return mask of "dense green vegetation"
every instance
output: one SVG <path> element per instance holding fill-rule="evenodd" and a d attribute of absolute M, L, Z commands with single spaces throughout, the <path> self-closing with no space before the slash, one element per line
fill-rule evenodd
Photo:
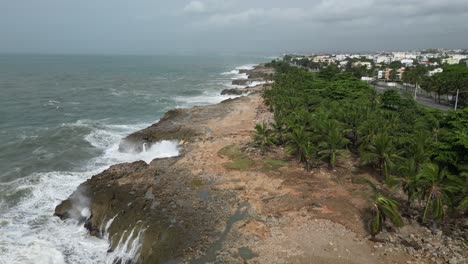
<path fill-rule="evenodd" d="M 443 67 L 444 72 L 435 74 L 431 77 L 424 76 L 419 78 L 422 80 L 421 87 L 425 90 L 429 92 L 434 92 L 438 97 L 440 102 L 440 95 L 448 94 L 455 95 L 459 90 L 459 103 L 461 104 L 466 102 L 468 98 L 468 67 L 457 65 L 447 65 Z"/>
<path fill-rule="evenodd" d="M 267 125 L 257 125 L 256 141 L 263 151 L 274 145 L 285 146 L 291 156 L 296 157 L 307 169 L 326 163 L 331 170 L 340 165 L 344 154 L 349 153 L 357 157 L 362 165 L 375 169 L 377 178 L 385 186 L 384 190 L 398 189 L 404 191 L 408 199 L 405 204 L 421 212 L 421 222 L 440 223 L 448 212 L 453 215 L 466 213 L 468 205 L 467 195 L 468 187 L 468 109 L 444 113 L 434 110 L 430 110 L 417 105 L 413 99 L 401 97 L 397 92 L 390 90 L 379 96 L 368 84 L 359 80 L 349 73 L 341 73 L 333 68 L 323 70 L 315 75 L 302 69 L 291 67 L 285 62 L 271 62 L 277 71 L 272 88 L 264 91 L 264 98 L 274 115 L 274 123 Z M 380 231 L 386 219 L 390 219 L 397 226 L 402 223 L 398 213 L 399 204 L 386 193 L 375 190 L 375 196 L 371 206 L 374 212 L 370 227 L 373 236 Z"/>

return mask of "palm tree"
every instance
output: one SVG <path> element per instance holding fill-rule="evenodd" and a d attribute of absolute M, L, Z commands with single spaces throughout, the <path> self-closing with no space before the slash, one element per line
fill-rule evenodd
<path fill-rule="evenodd" d="M 409 152 L 410 152 L 410 156 L 413 157 L 415 163 L 416 169 L 416 171 L 419 171 L 420 167 L 421 164 L 425 162 L 431 157 L 432 153 L 430 149 L 432 143 L 432 139 L 430 134 L 423 131 L 419 131 L 414 135 L 414 140 Z"/>
<path fill-rule="evenodd" d="M 361 157 L 364 164 L 370 164 L 377 165 L 381 176 L 384 175 L 386 180 L 388 180 L 390 172 L 390 168 L 394 165 L 394 161 L 401 158 L 397 153 L 397 151 L 393 144 L 391 137 L 386 133 L 380 133 L 375 136 L 375 138 L 364 151 Z"/>
<path fill-rule="evenodd" d="M 400 215 L 399 211 L 399 207 L 398 203 L 394 200 L 385 196 L 379 192 L 376 186 L 368 180 L 365 181 L 371 186 L 373 192 L 373 196 L 371 201 L 371 205 L 372 217 L 369 224 L 370 232 L 373 237 L 382 231 L 383 227 L 387 218 L 396 226 L 399 227 L 403 225 L 403 221 Z"/>
<path fill-rule="evenodd" d="M 302 127 L 294 128 L 288 135 L 288 153 L 297 156 L 301 162 L 305 164 L 307 170 L 311 169 L 310 168 L 310 159 L 313 152 L 313 146 L 309 139 L 309 134 L 305 130 L 305 126 L 300 126 Z"/>
<path fill-rule="evenodd" d="M 263 124 L 256 124 L 255 128 L 255 132 L 254 141 L 260 148 L 260 149 L 263 154 L 268 146 L 274 145 L 275 141 L 274 140 L 271 136 L 272 132 L 271 129 L 269 129 L 265 123 L 261 123 Z"/>
<path fill-rule="evenodd" d="M 326 134 L 322 137 L 322 141 L 318 145 L 319 150 L 318 154 L 324 159 L 326 159 L 329 164 L 331 169 L 334 169 L 337 161 L 337 156 L 343 153 L 343 149 L 350 141 L 343 136 L 343 130 L 338 121 L 336 120 L 328 120 L 322 125 L 325 128 Z"/>
<path fill-rule="evenodd" d="M 407 206 L 410 207 L 413 200 L 414 200 L 416 192 L 415 183 L 414 185 L 416 174 L 417 176 L 418 171 L 415 160 L 414 158 L 409 158 L 398 164 L 396 170 L 399 176 L 400 177 L 392 177 L 385 183 L 392 187 L 396 186 L 400 186 L 407 196 Z"/>
<path fill-rule="evenodd" d="M 273 133 L 275 136 L 276 140 L 279 145 L 282 145 L 285 141 L 286 125 L 286 121 L 285 123 L 284 116 L 280 113 L 282 112 L 276 112 L 274 116 L 274 123 L 271 124 L 271 125 L 273 129 Z"/>
<path fill-rule="evenodd" d="M 419 195 L 425 203 L 425 207 L 422 220 L 424 223 L 429 216 L 436 221 L 442 220 L 444 216 L 444 205 L 448 205 L 450 202 L 449 196 L 451 193 L 457 186 L 452 185 L 448 178 L 448 171 L 444 168 L 440 168 L 436 163 L 428 162 L 422 165 L 420 173 L 417 174 L 415 181 L 415 185 L 417 186 Z"/>

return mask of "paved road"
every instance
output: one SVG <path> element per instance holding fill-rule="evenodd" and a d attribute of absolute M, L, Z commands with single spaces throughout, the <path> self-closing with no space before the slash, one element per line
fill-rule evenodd
<path fill-rule="evenodd" d="M 454 107 L 439 104 L 433 101 L 433 99 L 419 96 L 421 97 L 416 97 L 416 101 L 420 104 L 428 107 L 445 111 L 454 109 L 452 108 Z M 407 91 L 404 88 L 383 86 L 379 85 L 374 85 L 375 89 L 379 92 L 383 93 L 385 90 L 390 89 L 394 89 L 398 91 L 402 94 Z"/>

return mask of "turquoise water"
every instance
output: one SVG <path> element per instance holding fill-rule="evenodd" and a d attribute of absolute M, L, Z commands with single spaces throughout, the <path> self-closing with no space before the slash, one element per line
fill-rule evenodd
<path fill-rule="evenodd" d="M 34 55 L 0 55 L 0 234 L 0 263 L 101 263 L 106 261 L 107 242 L 89 236 L 83 228 L 75 223 L 60 221 L 52 216 L 54 207 L 69 195 L 82 181 L 112 164 L 141 159 L 145 160 L 170 155 L 177 151 L 177 147 L 167 142 L 145 155 L 119 153 L 117 147 L 121 138 L 155 122 L 167 111 L 173 108 L 216 103 L 229 97 L 219 95 L 220 91 L 228 87 L 232 78 L 240 77 L 235 69 L 240 66 L 266 61 L 266 58 L 244 57 L 110 56 Z"/>

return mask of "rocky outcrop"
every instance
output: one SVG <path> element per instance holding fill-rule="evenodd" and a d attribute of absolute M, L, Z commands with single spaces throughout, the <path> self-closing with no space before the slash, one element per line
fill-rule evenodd
<path fill-rule="evenodd" d="M 249 70 L 242 70 L 238 71 L 241 73 L 247 74 L 249 79 L 272 79 L 274 74 L 275 73 L 273 68 L 267 67 L 263 65 L 259 65 L 254 68 L 255 69 Z"/>
<path fill-rule="evenodd" d="M 209 198 L 220 194 L 205 188 L 202 182 L 197 181 L 186 171 L 174 168 L 173 165 L 177 158 L 155 160 L 150 164 L 141 161 L 116 165 L 84 182 L 69 198 L 56 207 L 55 214 L 62 219 L 73 218 L 84 222 L 85 227 L 94 235 L 100 237 L 110 237 L 110 252 L 119 249 L 126 240 L 131 242 L 136 239 L 140 239 L 139 243 L 134 243 L 141 245 L 138 263 L 165 263 L 171 261 L 178 262 L 188 256 L 192 257 L 197 255 L 197 251 L 210 242 L 209 235 L 220 221 L 225 221 L 224 216 L 228 214 L 223 211 L 223 200 L 216 201 Z"/>
<path fill-rule="evenodd" d="M 261 82 L 265 80 L 266 79 L 260 78 L 251 78 L 247 79 L 237 79 L 232 81 L 232 84 L 235 85 L 244 86 L 252 84 L 254 82 Z"/>
<path fill-rule="evenodd" d="M 54 214 L 62 219 L 74 219 L 81 222 L 92 235 L 110 240 L 109 254 L 116 257 L 113 263 L 127 263 L 128 259 L 118 259 L 123 254 L 114 254 L 122 251 L 140 254 L 130 256 L 136 263 L 185 263 L 189 262 L 200 263 L 212 262 L 217 257 L 216 252 L 225 239 L 233 223 L 243 218 L 244 214 L 238 213 L 239 201 L 235 190 L 216 188 L 211 180 L 213 176 L 200 175 L 200 171 L 196 172 L 198 165 L 205 170 L 199 163 L 187 163 L 186 155 L 200 150 L 200 142 L 213 142 L 221 134 L 231 139 L 233 132 L 229 126 L 233 124 L 249 137 L 251 132 L 235 122 L 246 122 L 242 119 L 255 112 L 255 108 L 246 106 L 259 104 L 259 95 L 226 100 L 216 105 L 171 110 L 164 115 L 158 123 L 130 135 L 121 141 L 119 150 L 123 152 L 141 152 L 144 144 L 148 147 L 162 140 L 178 140 L 183 141 L 180 157 L 153 160 L 150 164 L 141 161 L 115 165 L 81 184 L 71 196 L 56 207 Z M 244 92 L 259 91 L 264 88 L 261 86 L 240 90 Z M 217 129 L 214 125 L 224 121 L 222 128 Z M 254 120 L 252 116 L 247 120 Z"/>
<path fill-rule="evenodd" d="M 148 143 L 148 148 L 152 144 L 162 140 L 178 140 L 189 141 L 202 135 L 207 136 L 212 132 L 206 125 L 209 120 L 221 118 L 228 114 L 234 106 L 236 100 L 247 100 L 244 98 L 238 98 L 234 99 L 229 99 L 222 102 L 220 104 L 200 107 L 195 107 L 188 109 L 177 109 L 168 111 L 158 123 L 154 124 L 149 127 L 134 133 L 122 140 L 119 147 L 119 151 L 124 152 L 130 152 L 134 151 L 138 152 L 142 151 L 142 147 L 144 143 Z"/>
<path fill-rule="evenodd" d="M 245 89 L 240 89 L 234 88 L 232 89 L 224 89 L 221 93 L 221 95 L 242 95 L 248 93 L 249 91 Z"/>

